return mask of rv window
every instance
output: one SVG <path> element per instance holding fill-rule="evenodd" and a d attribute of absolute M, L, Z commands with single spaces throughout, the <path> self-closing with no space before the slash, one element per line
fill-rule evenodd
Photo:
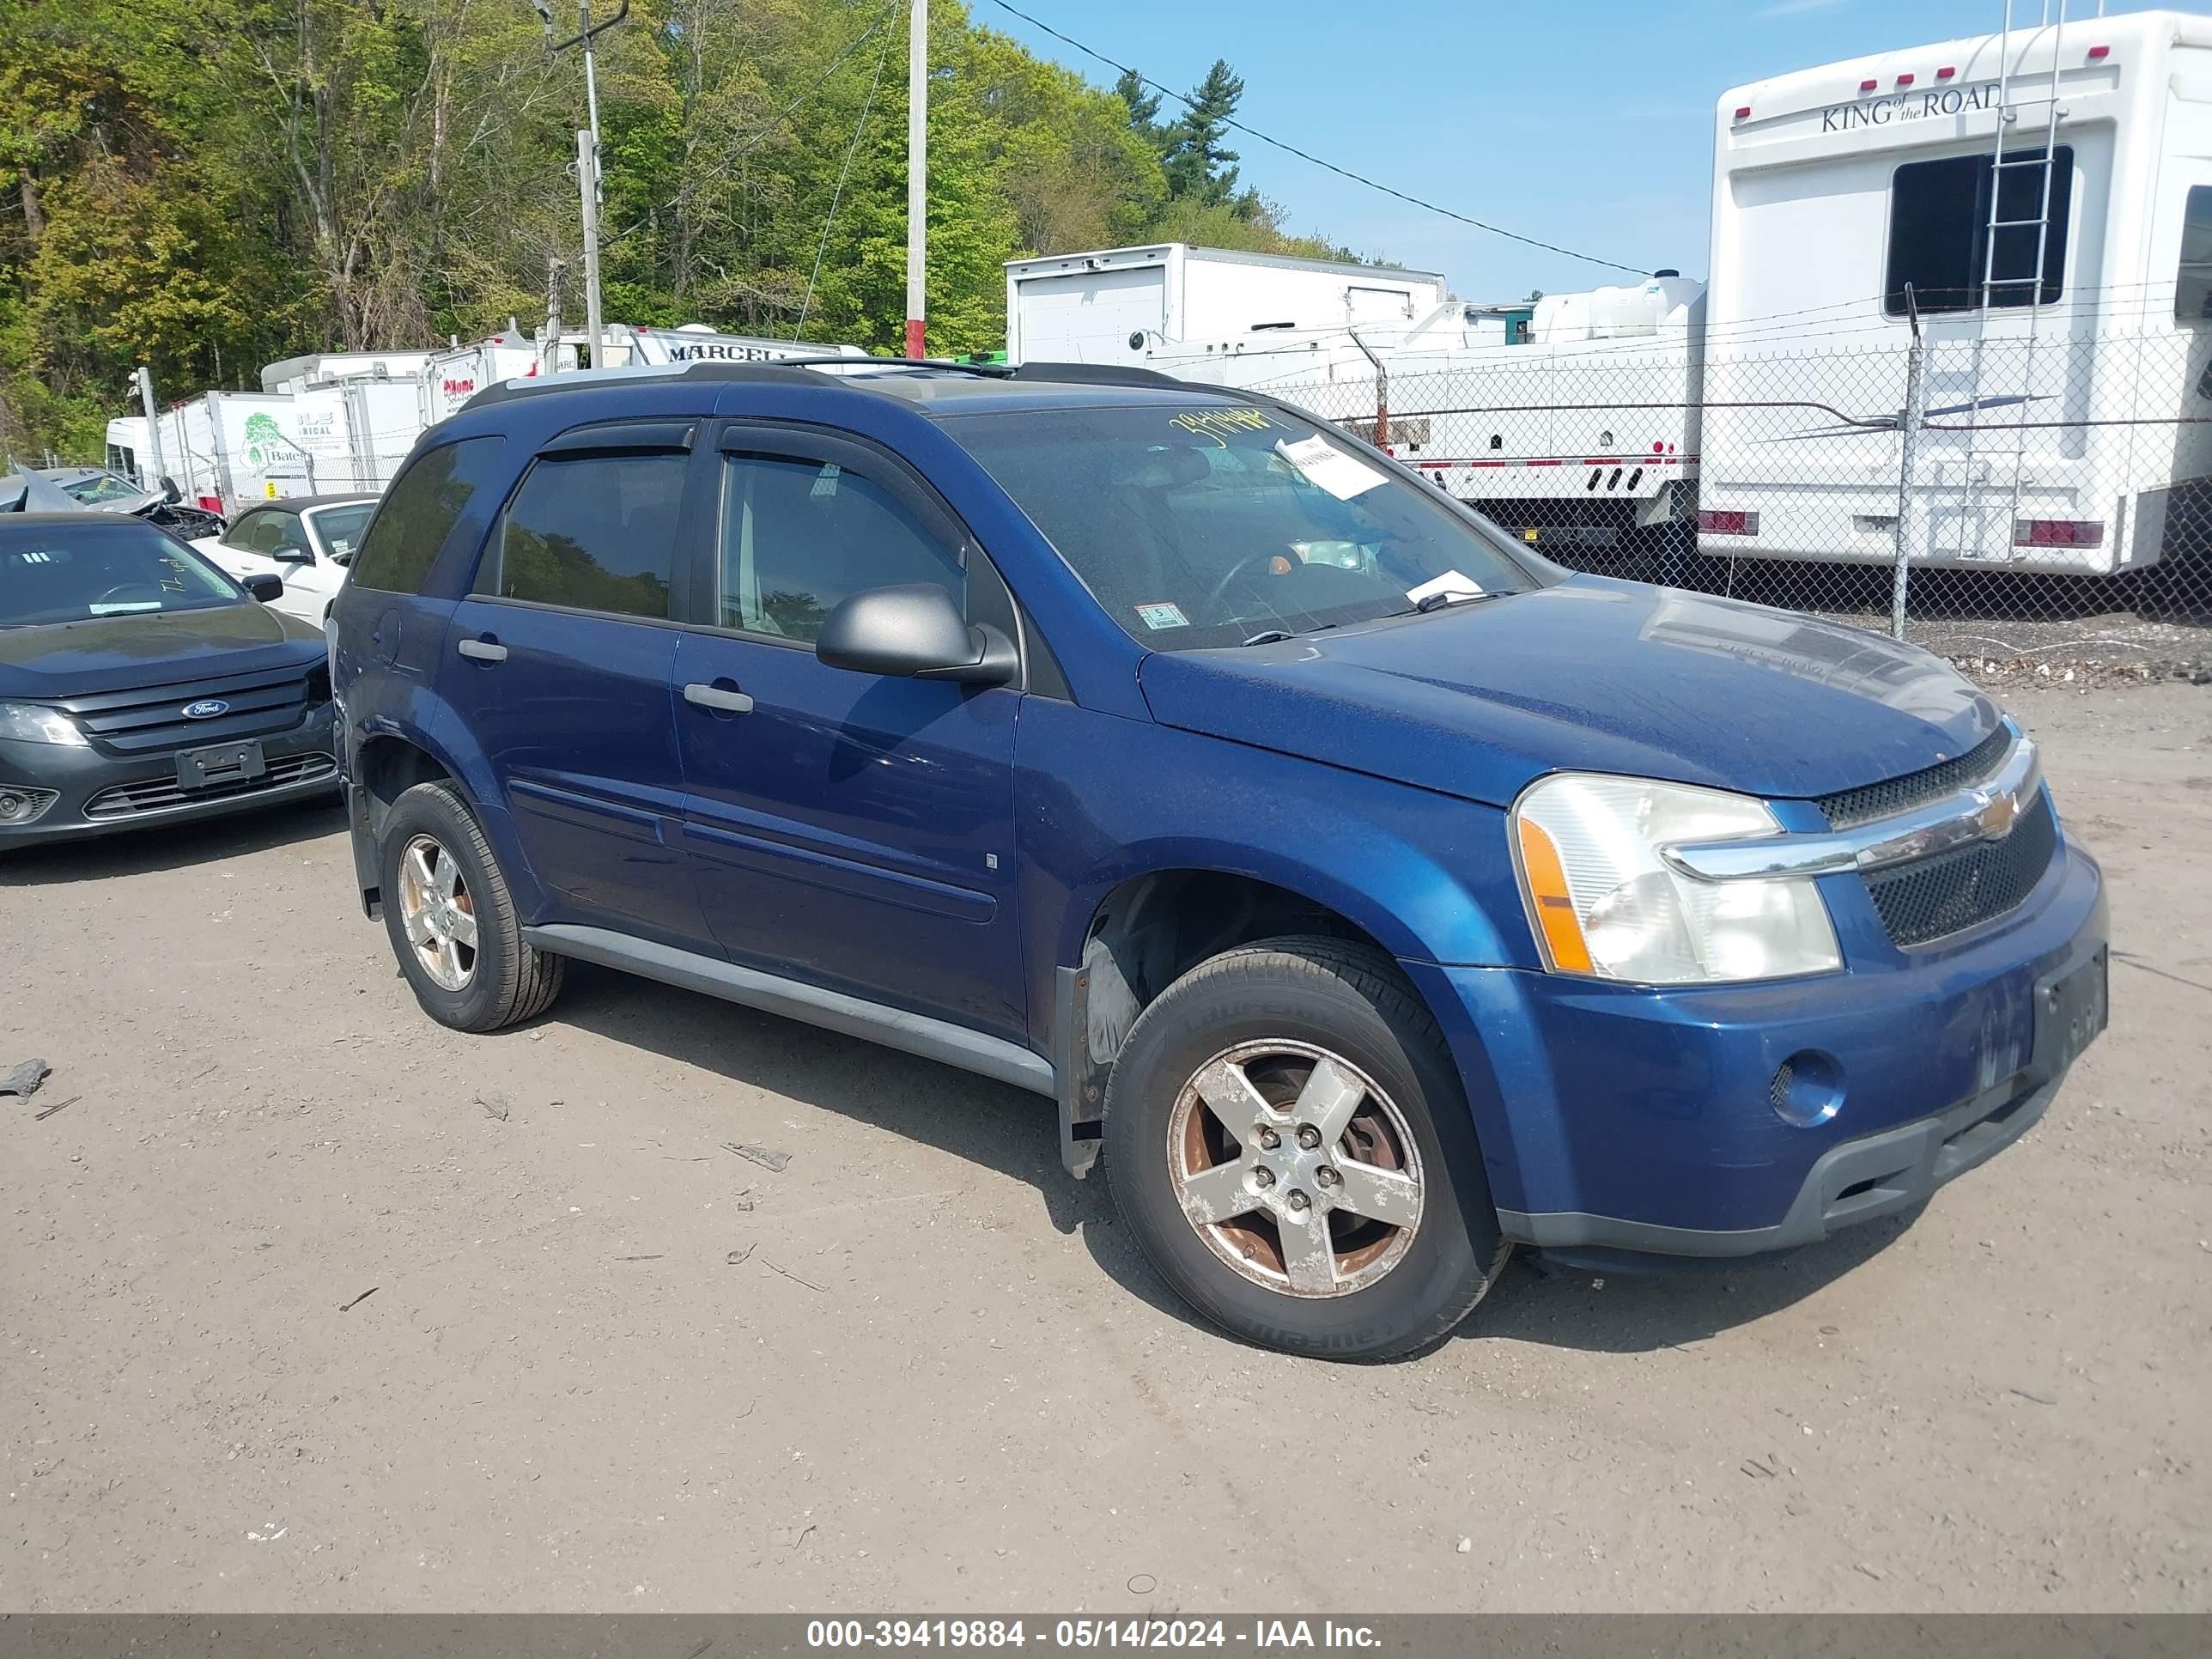
<path fill-rule="evenodd" d="M 2045 175 L 2043 150 L 2008 151 L 1993 216 L 1991 197 L 1996 162 L 1990 155 L 1955 157 L 1899 165 L 1893 177 L 1884 302 L 1887 314 L 1904 315 L 1908 283 L 1922 313 L 1978 309 L 1985 273 L 1990 282 L 1991 305 L 2001 308 L 2051 302 L 2061 297 L 2072 196 L 2073 151 L 2061 145 L 2050 170 L 2049 225 L 2041 224 Z M 1992 217 L 1996 222 L 1994 259 L 1989 255 Z M 2043 250 L 2039 283 L 2035 266 L 2039 241 Z"/>
<path fill-rule="evenodd" d="M 2178 319 L 2189 322 L 2212 320 L 2212 186 L 2198 185 L 2188 190 L 2181 237 L 2174 312 Z"/>

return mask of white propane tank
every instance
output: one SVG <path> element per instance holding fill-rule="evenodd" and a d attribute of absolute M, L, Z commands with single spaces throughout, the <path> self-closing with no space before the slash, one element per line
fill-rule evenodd
<path fill-rule="evenodd" d="M 1671 321 L 1678 328 L 1685 323 L 1686 310 L 1702 296 L 1705 284 L 1669 271 L 1660 272 L 1639 283 L 1601 286 L 1586 292 L 1546 295 L 1536 305 L 1531 322 L 1530 341 L 1539 344 L 1655 336 Z"/>

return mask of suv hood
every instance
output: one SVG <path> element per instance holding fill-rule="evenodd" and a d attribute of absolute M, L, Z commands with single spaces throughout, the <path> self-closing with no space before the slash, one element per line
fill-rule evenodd
<path fill-rule="evenodd" d="M 0 697 L 54 699 L 205 678 L 303 667 L 324 657 L 322 636 L 311 626 L 253 602 L 197 610 L 131 613 L 56 624 L 0 629 Z"/>
<path fill-rule="evenodd" d="M 1771 798 L 1809 798 L 1881 781 L 1959 756 L 1992 732 L 2002 716 L 1994 704 L 1934 655 L 1871 634 L 1744 602 L 1580 575 L 1553 587 L 1419 617 L 1312 635 L 1272 646 L 1148 655 L 1139 674 L 1151 711 L 1160 722 L 1503 806 L 1547 771 L 1589 770 L 1698 784 Z"/>

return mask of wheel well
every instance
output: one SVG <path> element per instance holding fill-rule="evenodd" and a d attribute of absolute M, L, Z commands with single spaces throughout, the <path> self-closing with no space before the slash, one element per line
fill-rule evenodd
<path fill-rule="evenodd" d="M 1062 973 L 1068 984 L 1059 1015 L 1068 1024 L 1054 1046 L 1068 1074 L 1060 1079 L 1063 1157 L 1079 1175 L 1087 1170 L 1101 1130 L 1106 1078 L 1143 1008 L 1188 970 L 1223 951 L 1265 939 L 1295 934 L 1336 937 L 1390 955 L 1371 933 L 1332 908 L 1282 887 L 1247 877 L 1217 871 L 1176 870 L 1151 872 L 1123 882 L 1101 902 L 1091 918 L 1079 967 Z"/>
<path fill-rule="evenodd" d="M 357 761 L 357 782 L 367 799 L 368 826 L 373 836 L 381 835 L 384 818 L 397 799 L 409 788 L 425 781 L 452 781 L 449 771 L 428 753 L 402 738 L 383 735 L 371 738 L 362 746 Z"/>

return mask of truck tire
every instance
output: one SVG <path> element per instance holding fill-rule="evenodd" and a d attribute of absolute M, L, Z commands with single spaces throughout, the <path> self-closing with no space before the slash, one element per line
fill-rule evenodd
<path fill-rule="evenodd" d="M 401 969 L 424 1011 L 443 1025 L 483 1034 L 535 1018 L 550 1006 L 562 984 L 563 958 L 535 949 L 524 941 L 510 892 L 474 815 L 456 791 L 444 782 L 425 782 L 404 790 L 386 817 L 379 848 L 380 876 L 388 936 Z"/>
<path fill-rule="evenodd" d="M 1379 1361 L 1420 1352 L 1450 1334 L 1493 1285 L 1509 1255 L 1483 1171 L 1468 1109 L 1439 1030 L 1395 964 L 1379 952 L 1332 938 L 1293 936 L 1237 947 L 1200 963 L 1144 1009 L 1117 1058 L 1107 1087 L 1103 1152 L 1114 1198 L 1151 1263 L 1187 1302 L 1224 1330 L 1259 1345 L 1311 1357 Z"/>

